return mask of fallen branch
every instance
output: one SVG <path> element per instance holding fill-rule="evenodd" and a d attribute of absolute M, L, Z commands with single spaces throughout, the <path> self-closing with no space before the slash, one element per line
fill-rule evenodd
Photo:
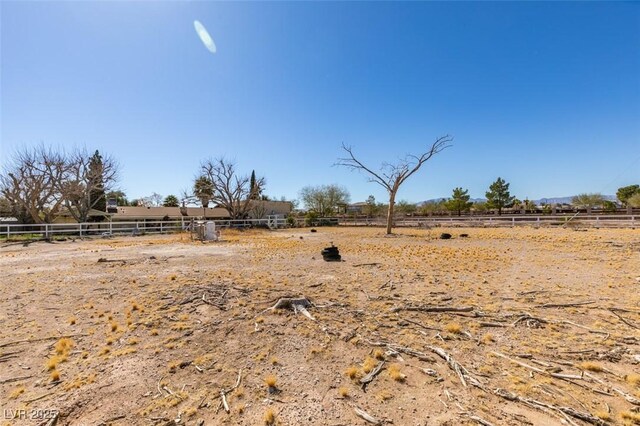
<path fill-rule="evenodd" d="M 226 399 L 226 395 L 234 390 L 239 387 L 241 381 L 241 377 L 242 369 L 240 369 L 238 373 L 238 376 L 236 382 L 234 386 L 228 389 L 222 389 L 220 392 L 221 399 L 224 410 L 228 413 L 230 413 L 230 409 Z"/>
<path fill-rule="evenodd" d="M 427 330 L 439 331 L 440 332 L 443 330 L 439 328 L 426 326 L 416 321 L 411 320 L 406 318 L 403 318 L 404 321 L 417 325 Z"/>
<path fill-rule="evenodd" d="M 493 424 L 483 419 L 478 416 L 466 413 L 469 418 L 470 419 L 474 421 L 483 426 L 494 426 Z"/>
<path fill-rule="evenodd" d="M 507 356 L 501 353 L 493 351 L 493 354 L 509 361 L 516 364 L 536 372 L 540 374 L 547 375 L 556 378 L 566 380 L 582 380 L 585 378 L 581 375 L 574 375 L 562 374 L 556 373 L 538 368 L 525 363 L 514 359 Z"/>
<path fill-rule="evenodd" d="M 465 387 L 466 387 L 468 382 L 482 390 L 486 390 L 479 380 L 472 375 L 465 367 L 460 364 L 449 354 L 444 349 L 434 346 L 427 346 L 425 347 L 446 361 L 449 366 L 458 376 Z M 384 346 L 392 350 L 414 356 L 423 361 L 434 362 L 434 360 L 424 353 L 413 349 L 385 342 L 375 342 L 367 341 L 367 343 L 376 346 Z"/>
<path fill-rule="evenodd" d="M 0 380 L 0 384 L 2 384 L 14 382 L 19 381 L 26 380 L 35 376 L 31 375 L 29 376 L 23 376 L 5 379 L 4 380 Z"/>
<path fill-rule="evenodd" d="M 572 303 L 558 304 L 550 303 L 536 306 L 539 308 L 558 308 L 571 307 L 587 305 L 595 303 L 595 301 L 586 301 L 584 302 L 578 302 Z"/>
<path fill-rule="evenodd" d="M 624 323 L 629 326 L 636 329 L 640 329 L 640 327 L 639 327 L 636 325 L 627 320 L 623 317 L 614 311 L 619 310 L 623 311 L 620 309 L 608 309 L 609 313 L 610 312 L 618 318 Z"/>
<path fill-rule="evenodd" d="M 127 260 L 123 259 L 113 259 L 99 258 L 97 261 L 97 263 L 108 263 L 119 262 L 123 264 L 127 264 Z"/>
<path fill-rule="evenodd" d="M 378 426 L 382 424 L 382 422 L 369 414 L 365 411 L 357 407 L 354 407 L 355 414 L 367 422 Z"/>
<path fill-rule="evenodd" d="M 56 411 L 54 415 L 46 424 L 46 426 L 53 426 L 57 423 L 59 416 L 59 411 Z"/>
<path fill-rule="evenodd" d="M 484 386 L 480 383 L 478 379 L 473 376 L 465 367 L 460 364 L 448 353 L 443 349 L 438 347 L 432 346 L 427 346 L 428 349 L 436 354 L 446 361 L 450 368 L 457 374 L 461 382 L 466 388 L 468 380 L 472 385 L 484 390 L 485 390 Z"/>
<path fill-rule="evenodd" d="M 538 408 L 544 408 L 561 413 L 561 414 L 570 416 L 575 418 L 597 426 L 608 426 L 605 422 L 599 418 L 594 416 L 589 413 L 581 412 L 569 407 L 562 407 L 544 403 L 531 399 L 522 397 L 516 394 L 511 393 L 503 389 L 499 388 L 493 392 L 497 395 L 510 401 L 523 403 L 531 407 Z"/>
<path fill-rule="evenodd" d="M 640 405 L 640 400 L 625 392 L 619 389 L 612 386 L 606 385 L 608 384 L 594 375 L 588 372 L 584 372 L 584 374 L 598 383 L 612 390 L 622 396 L 625 400 L 634 405 Z"/>
<path fill-rule="evenodd" d="M 87 336 L 87 334 L 74 334 L 70 335 L 52 336 L 42 338 L 26 339 L 10 342 L 1 343 L 0 348 L 11 346 L 23 343 L 31 343 L 50 340 L 54 340 L 63 338 L 80 337 Z"/>
<path fill-rule="evenodd" d="M 385 363 L 384 359 L 370 372 L 367 375 L 360 379 L 360 383 L 364 389 L 366 385 L 373 381 L 373 380 L 377 374 L 378 375 L 382 369 Z"/>
<path fill-rule="evenodd" d="M 283 309 L 287 309 L 292 310 L 296 313 L 299 311 L 305 316 L 310 319 L 315 320 L 311 315 L 305 308 L 313 306 L 311 302 L 305 297 L 299 298 L 281 298 L 272 306 L 260 312 L 258 315 L 270 310 Z"/>
<path fill-rule="evenodd" d="M 54 394 L 56 392 L 50 392 L 28 400 L 25 400 L 24 403 L 27 404 L 40 400 L 46 397 Z"/>
<path fill-rule="evenodd" d="M 498 323 L 494 322 L 484 322 L 482 321 L 478 324 L 482 327 L 513 327 L 513 325 L 509 324 Z"/>

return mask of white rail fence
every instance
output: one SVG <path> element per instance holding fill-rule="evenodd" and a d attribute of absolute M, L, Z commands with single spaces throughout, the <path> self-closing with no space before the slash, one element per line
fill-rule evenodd
<path fill-rule="evenodd" d="M 393 226 L 406 227 L 426 227 L 443 226 L 476 227 L 491 227 L 527 225 L 532 226 L 564 226 L 609 227 L 635 228 L 640 225 L 640 216 L 627 215 L 510 215 L 504 216 L 472 216 L 430 217 L 416 217 L 396 218 Z M 386 226 L 386 218 L 339 218 L 339 224 L 350 226 Z"/>
<path fill-rule="evenodd" d="M 401 227 L 505 227 L 525 225 L 532 226 L 569 226 L 633 228 L 640 225 L 640 216 L 628 215 L 580 215 L 576 216 L 560 215 L 523 215 L 517 216 L 408 217 L 395 219 L 394 226 Z M 139 221 L 41 224 L 5 224 L 0 222 L 0 238 L 26 237 L 31 238 L 51 238 L 57 236 L 77 236 L 84 237 L 97 236 L 157 234 L 186 231 L 190 229 L 192 220 L 171 220 L 169 221 Z M 233 220 L 214 220 L 217 228 L 243 228 L 256 227 L 283 228 L 288 226 L 286 219 L 280 216 L 261 219 Z M 387 221 L 383 218 L 319 218 L 313 222 L 312 226 L 332 225 L 349 226 L 385 226 Z M 304 226 L 304 219 L 296 219 L 296 226 Z"/>
<path fill-rule="evenodd" d="M 186 231 L 190 230 L 193 222 L 189 220 L 171 220 L 167 221 L 140 221 L 68 223 L 34 224 L 0 224 L 0 238 L 10 239 L 15 237 L 40 238 L 52 238 L 56 236 L 74 236 L 87 237 L 96 236 L 129 235 L 159 234 Z M 216 228 L 243 228 L 258 227 L 281 228 L 286 226 L 286 220 L 282 217 L 271 217 L 262 219 L 232 220 L 215 220 Z"/>

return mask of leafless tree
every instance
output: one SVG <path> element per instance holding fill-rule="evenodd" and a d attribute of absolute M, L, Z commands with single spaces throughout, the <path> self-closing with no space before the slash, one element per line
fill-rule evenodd
<path fill-rule="evenodd" d="M 219 158 L 215 159 L 209 159 L 201 164 L 201 175 L 209 179 L 213 187 L 213 194 L 211 200 L 217 205 L 226 209 L 232 219 L 245 218 L 252 208 L 251 199 L 257 197 L 263 190 L 265 183 L 265 179 L 261 177 L 256 179 L 254 187 L 251 187 L 250 176 L 246 175 L 239 175 L 236 170 L 236 166 L 234 162 L 225 160 L 224 158 Z"/>
<path fill-rule="evenodd" d="M 43 145 L 29 148 L 22 148 L 16 151 L 5 166 L 5 170 L 0 175 L 0 192 L 10 205 L 14 212 L 22 222 L 51 223 L 63 206 L 78 221 L 86 221 L 90 211 L 100 204 L 105 205 L 105 190 L 111 189 L 117 178 L 118 164 L 110 157 L 97 154 L 89 155 L 85 149 L 75 151 L 69 154 Z"/>
<path fill-rule="evenodd" d="M 63 202 L 63 195 L 61 191 L 61 186 L 67 174 L 68 164 L 64 155 L 42 145 L 31 148 L 23 148 L 16 151 L 5 166 L 5 170 L 0 176 L 0 191 L 17 213 L 24 215 L 18 219 L 26 222 L 41 223 L 50 223 L 58 212 Z"/>
<path fill-rule="evenodd" d="M 252 200 L 250 210 L 251 214 L 254 219 L 263 219 L 266 215 L 267 209 L 266 202 L 262 200 Z"/>
<path fill-rule="evenodd" d="M 352 150 L 352 148 L 343 144 L 342 148 L 347 153 L 347 157 L 338 159 L 337 165 L 348 167 L 352 170 L 363 171 L 370 176 L 369 181 L 374 182 L 382 186 L 388 192 L 389 198 L 389 205 L 387 215 L 387 225 L 386 234 L 392 234 L 394 208 L 396 195 L 401 185 L 412 175 L 419 170 L 421 166 L 435 155 L 450 146 L 453 138 L 448 135 L 438 138 L 427 151 L 418 156 L 414 155 L 408 155 L 396 164 L 383 163 L 380 171 L 376 172 L 357 159 Z"/>
<path fill-rule="evenodd" d="M 66 207 L 71 216 L 78 222 L 86 222 L 92 209 L 104 210 L 98 206 L 104 207 L 106 200 L 106 192 L 112 190 L 118 178 L 119 166 L 116 160 L 111 156 L 97 153 L 90 155 L 86 149 L 78 149 L 66 157 L 66 173 L 60 184 L 60 191 Z"/>

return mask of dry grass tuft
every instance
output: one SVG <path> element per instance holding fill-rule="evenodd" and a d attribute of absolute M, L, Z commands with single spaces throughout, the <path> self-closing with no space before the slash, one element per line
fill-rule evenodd
<path fill-rule="evenodd" d="M 349 389 L 346 387 L 340 387 L 338 390 L 340 397 L 344 398 L 348 398 L 349 396 Z"/>
<path fill-rule="evenodd" d="M 268 375 L 265 379 L 265 384 L 266 384 L 268 388 L 272 388 L 272 389 L 276 387 L 277 380 L 276 376 L 272 375 Z"/>
<path fill-rule="evenodd" d="M 358 368 L 354 366 L 350 366 L 345 372 L 345 373 L 350 379 L 354 380 L 359 378 L 360 376 L 360 372 Z"/>
<path fill-rule="evenodd" d="M 445 326 L 445 330 L 453 334 L 461 334 L 463 329 L 461 325 L 457 323 L 450 323 Z"/>
<path fill-rule="evenodd" d="M 640 414 L 632 412 L 626 411 L 620 413 L 620 416 L 623 421 L 623 424 L 628 425 L 640 425 Z"/>
<path fill-rule="evenodd" d="M 377 366 L 377 363 L 375 359 L 370 357 L 366 357 L 364 361 L 362 366 L 364 373 L 368 374 L 370 372 Z"/>
<path fill-rule="evenodd" d="M 60 374 L 58 370 L 54 369 L 50 374 L 51 381 L 54 382 L 60 381 Z"/>
<path fill-rule="evenodd" d="M 640 386 L 640 374 L 637 374 L 633 373 L 628 375 L 627 376 L 626 374 L 625 379 L 630 385 L 635 386 Z"/>
<path fill-rule="evenodd" d="M 67 358 L 66 355 L 54 355 L 56 356 L 52 356 L 50 359 L 49 358 L 45 364 L 47 370 L 53 370 L 56 368 L 59 363 L 66 361 Z"/>
<path fill-rule="evenodd" d="M 482 343 L 486 344 L 490 344 L 491 343 L 496 341 L 491 333 L 486 333 L 482 338 Z"/>
<path fill-rule="evenodd" d="M 374 350 L 373 355 L 375 359 L 380 360 L 384 360 L 385 356 L 385 352 L 382 349 L 378 348 Z"/>
<path fill-rule="evenodd" d="M 578 365 L 579 368 L 585 370 L 595 372 L 599 372 L 603 371 L 603 367 L 596 363 L 587 361 L 579 364 Z"/>
<path fill-rule="evenodd" d="M 26 388 L 23 386 L 19 386 L 12 391 L 9 396 L 10 399 L 15 399 L 25 392 Z"/>
<path fill-rule="evenodd" d="M 385 390 L 381 390 L 376 396 L 381 402 L 384 402 L 393 398 L 393 394 L 390 392 Z"/>
<path fill-rule="evenodd" d="M 406 377 L 401 371 L 400 365 L 398 364 L 392 364 L 388 367 L 388 371 L 391 378 L 396 381 L 401 382 L 405 381 Z"/>
<path fill-rule="evenodd" d="M 265 413 L 263 418 L 265 426 L 266 425 L 273 425 L 275 422 L 275 411 L 274 413 L 273 409 L 269 408 Z"/>
<path fill-rule="evenodd" d="M 73 341 L 69 338 L 63 338 L 56 342 L 56 343 L 54 347 L 56 354 L 60 355 L 67 354 L 69 351 L 74 345 Z"/>

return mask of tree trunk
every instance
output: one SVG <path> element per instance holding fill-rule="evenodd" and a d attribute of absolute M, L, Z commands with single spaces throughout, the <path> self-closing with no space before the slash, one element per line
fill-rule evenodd
<path fill-rule="evenodd" d="M 394 211 L 395 197 L 396 193 L 392 192 L 391 194 L 390 192 L 389 205 L 387 217 L 387 225 L 386 234 L 388 235 L 392 234 L 393 219 Z"/>

